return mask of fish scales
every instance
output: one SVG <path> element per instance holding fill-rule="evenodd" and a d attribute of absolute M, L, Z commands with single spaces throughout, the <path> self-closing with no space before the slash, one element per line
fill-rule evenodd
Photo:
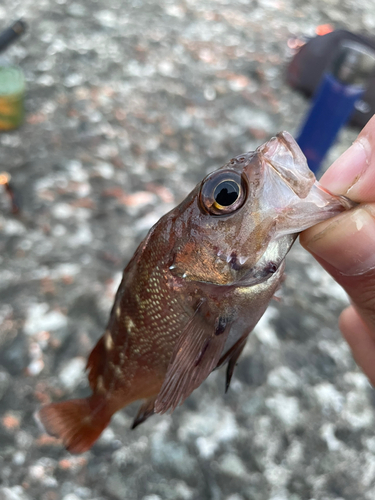
<path fill-rule="evenodd" d="M 40 410 L 39 417 L 48 432 L 61 438 L 69 451 L 80 454 L 90 448 L 110 421 L 116 411 L 138 399 L 144 400 L 134 421 L 133 428 L 156 412 L 172 411 L 190 395 L 217 366 L 227 363 L 226 391 L 229 386 L 235 365 L 250 333 L 264 312 L 283 279 L 285 257 L 300 231 L 354 206 L 347 198 L 336 196 L 321 188 L 308 168 L 305 158 L 292 137 L 286 132 L 282 132 L 255 151 L 237 157 L 203 179 L 181 204 L 158 221 L 138 248 L 124 271 L 105 332 L 90 354 L 87 365 L 91 396 L 47 405 Z"/>

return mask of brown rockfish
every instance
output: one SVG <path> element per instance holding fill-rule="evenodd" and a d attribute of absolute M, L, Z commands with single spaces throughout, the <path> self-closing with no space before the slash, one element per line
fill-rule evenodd
<path fill-rule="evenodd" d="M 173 410 L 187 398 L 217 366 L 227 363 L 226 389 L 228 388 L 235 365 L 243 349 L 248 336 L 262 315 L 282 280 L 285 257 L 300 231 L 354 206 L 351 201 L 341 196 L 334 196 L 318 184 L 298 146 L 290 134 L 283 131 L 256 150 L 237 157 L 203 179 L 181 204 L 164 216 L 153 226 L 125 269 L 110 316 L 107 328 L 88 358 L 87 368 L 92 395 L 86 398 L 50 404 L 40 410 L 39 417 L 48 432 L 61 438 L 69 451 L 79 453 L 89 449 L 107 425 L 115 412 L 139 398 L 144 400 L 134 421 L 133 428 L 153 414 Z"/>

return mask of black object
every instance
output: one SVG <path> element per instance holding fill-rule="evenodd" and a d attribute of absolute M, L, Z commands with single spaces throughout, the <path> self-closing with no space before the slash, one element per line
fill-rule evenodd
<path fill-rule="evenodd" d="M 0 52 L 4 51 L 9 45 L 25 32 L 27 25 L 21 18 L 20 20 L 16 21 L 13 25 L 9 27 L 0 33 Z"/>
<path fill-rule="evenodd" d="M 320 83 L 324 73 L 330 68 L 338 48 L 345 41 L 353 41 L 375 50 L 375 37 L 354 34 L 346 30 L 336 30 L 325 35 L 315 37 L 302 46 L 290 63 L 287 72 L 287 80 L 290 86 L 308 96 L 312 96 Z M 375 112 L 375 73 L 369 77 L 366 89 L 360 101 L 356 104 L 356 108 L 351 117 L 350 124 L 363 128 Z"/>

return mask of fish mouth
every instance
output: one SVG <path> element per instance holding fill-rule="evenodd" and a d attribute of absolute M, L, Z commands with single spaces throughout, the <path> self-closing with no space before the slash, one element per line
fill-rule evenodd
<path fill-rule="evenodd" d="M 285 131 L 278 134 L 256 150 L 258 162 L 252 165 L 256 165 L 258 183 L 253 194 L 261 200 L 259 210 L 269 210 L 274 213 L 275 227 L 275 237 L 298 233 L 320 222 L 336 215 L 345 210 L 352 208 L 355 204 L 346 197 L 332 194 L 317 182 L 313 173 L 309 168 L 305 157 L 298 145 L 291 135 Z M 249 177 L 254 175 L 249 168 Z"/>
<path fill-rule="evenodd" d="M 304 199 L 309 193 L 316 179 L 313 173 L 309 168 L 305 157 L 294 138 L 288 132 L 284 131 L 279 133 L 262 146 L 258 147 L 256 151 L 259 155 L 263 167 L 270 167 L 281 179 L 299 198 Z"/>

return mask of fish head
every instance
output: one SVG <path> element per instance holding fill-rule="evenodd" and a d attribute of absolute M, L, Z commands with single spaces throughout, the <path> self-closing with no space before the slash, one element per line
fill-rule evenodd
<path fill-rule="evenodd" d="M 313 173 L 309 169 L 305 157 L 290 133 L 282 132 L 254 151 L 238 156 L 219 169 L 208 175 L 173 213 L 174 231 L 173 245 L 171 251 L 170 270 L 174 275 L 187 280 L 225 286 L 251 286 L 265 281 L 277 272 L 296 238 L 301 231 L 352 206 L 347 198 L 333 195 L 318 184 Z"/>

